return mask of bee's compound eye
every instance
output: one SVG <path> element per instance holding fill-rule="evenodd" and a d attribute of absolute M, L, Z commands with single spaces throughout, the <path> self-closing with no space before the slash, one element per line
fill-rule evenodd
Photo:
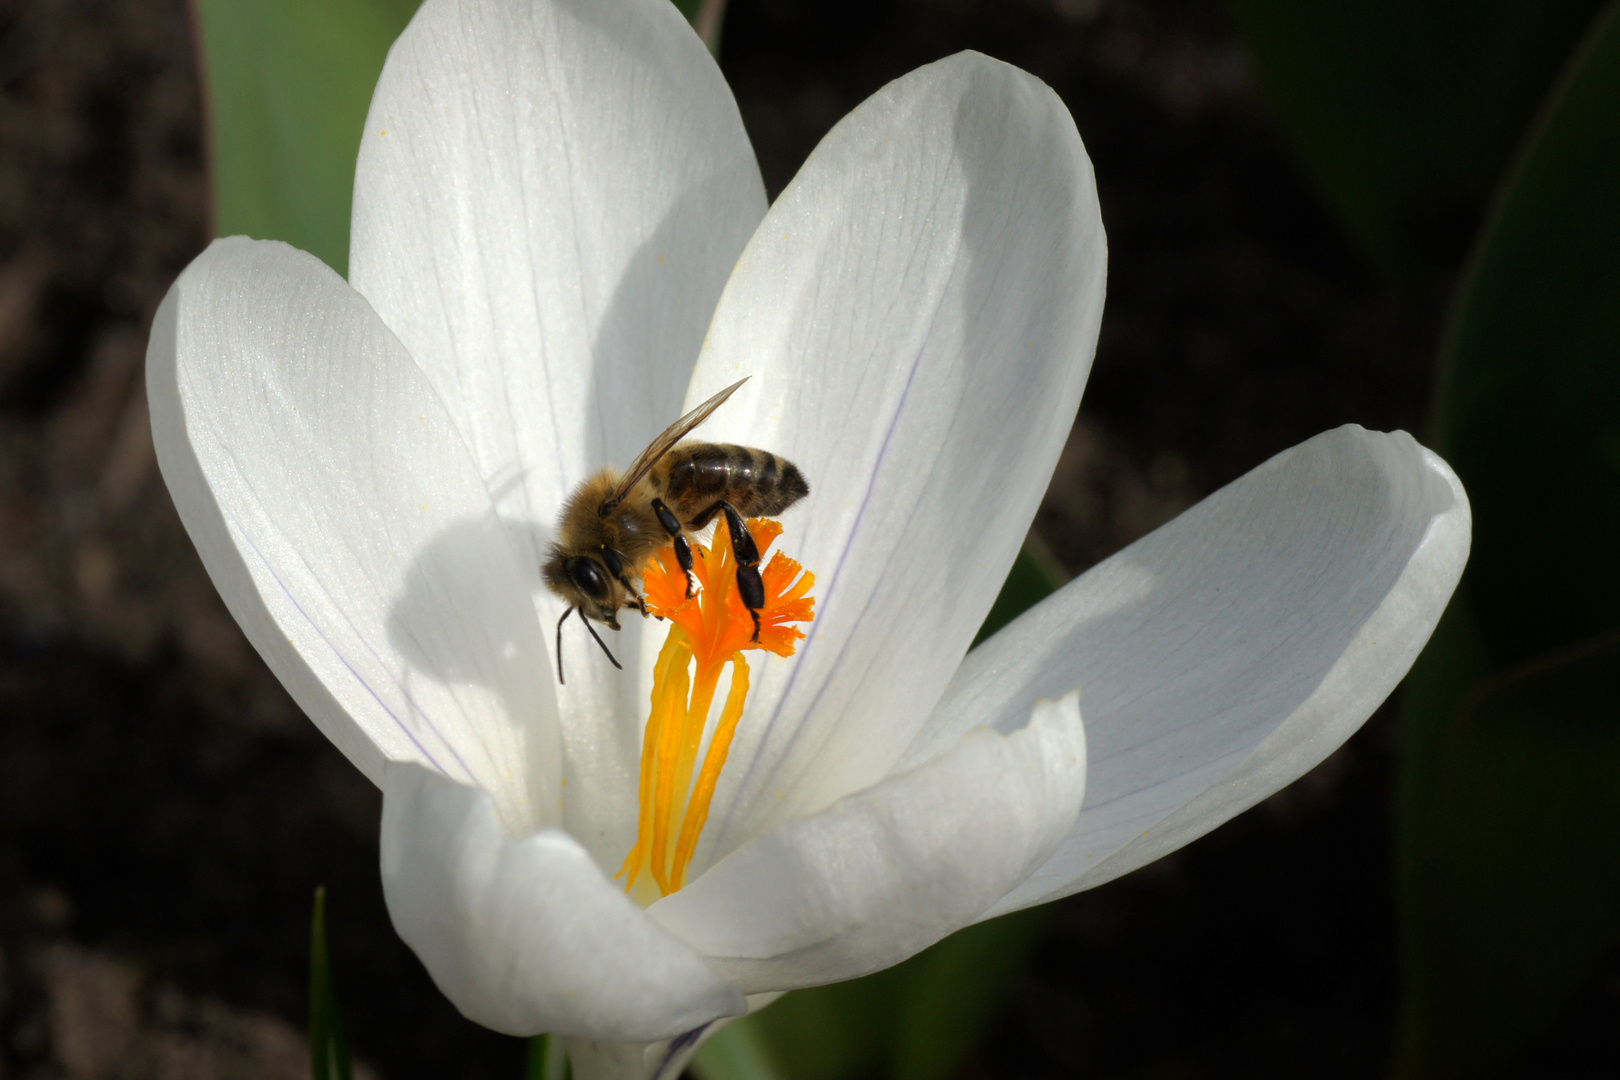
<path fill-rule="evenodd" d="M 608 584 L 602 570 L 595 560 L 584 557 L 576 557 L 569 560 L 566 565 L 566 572 L 571 582 L 585 595 L 599 604 L 606 604 L 609 599 Z"/>

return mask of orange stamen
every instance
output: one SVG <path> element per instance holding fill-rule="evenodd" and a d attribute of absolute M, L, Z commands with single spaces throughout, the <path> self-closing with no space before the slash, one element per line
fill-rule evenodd
<path fill-rule="evenodd" d="M 687 667 L 691 658 L 691 651 L 684 633 L 677 627 L 672 627 L 655 665 L 652 708 L 645 734 L 640 776 L 640 812 L 637 843 L 628 856 L 619 876 L 628 874 L 627 891 L 634 885 L 648 853 L 647 840 L 653 829 L 658 769 L 658 751 L 665 731 L 674 727 L 678 717 L 684 719 L 687 696 Z"/>
<path fill-rule="evenodd" d="M 751 678 L 743 651 L 757 648 L 790 657 L 805 633 L 795 624 L 812 620 L 814 575 L 778 551 L 760 571 L 766 599 L 759 611 L 759 641 L 753 641 L 754 623 L 736 588 L 737 566 L 728 529 L 723 523 L 716 529 L 712 549 L 693 542 L 698 593 L 687 598 L 687 580 L 670 545 L 660 551 L 644 574 L 643 589 L 650 612 L 674 623 L 657 660 L 642 753 L 638 837 L 620 872 L 629 893 L 644 870 L 649 873 L 663 896 L 681 888 L 708 816 L 711 803 L 742 713 Z M 747 525 L 763 555 L 781 534 L 781 524 L 767 519 L 752 519 Z M 726 664 L 731 664 L 731 686 L 711 732 L 709 714 Z"/>
<path fill-rule="evenodd" d="M 672 877 L 677 889 L 684 883 L 685 872 L 707 819 L 710 804 L 741 714 L 749 685 L 749 667 L 739 651 L 732 656 L 733 671 L 732 682 L 726 702 L 711 739 L 711 744 L 695 789 L 686 809 L 675 850 Z"/>

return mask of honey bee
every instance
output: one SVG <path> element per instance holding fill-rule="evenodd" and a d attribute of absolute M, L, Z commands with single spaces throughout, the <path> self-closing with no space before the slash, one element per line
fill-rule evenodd
<path fill-rule="evenodd" d="M 678 561 L 687 576 L 687 596 L 696 594 L 692 551 L 684 533 L 702 529 L 719 514 L 726 520 L 738 566 L 736 576 L 739 594 L 754 620 L 754 641 L 759 639 L 759 608 L 765 604 L 758 549 L 745 524 L 745 517 L 777 515 L 808 494 L 809 486 L 797 466 L 770 451 L 738 445 L 679 441 L 702 423 L 742 385 L 746 378 L 717 393 L 662 432 L 622 475 L 608 467 L 577 486 L 563 507 L 550 557 L 540 569 L 547 586 L 570 605 L 556 624 L 560 682 L 562 625 L 575 610 L 616 668 L 621 666 L 590 624 L 591 618 L 619 630 L 617 610 L 629 606 L 647 614 L 645 600 L 636 587 L 648 562 L 663 545 L 672 541 Z"/>

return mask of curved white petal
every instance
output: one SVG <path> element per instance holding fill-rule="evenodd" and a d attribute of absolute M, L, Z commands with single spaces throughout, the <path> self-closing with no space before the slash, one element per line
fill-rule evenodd
<path fill-rule="evenodd" d="M 412 764 L 390 764 L 385 777 L 381 861 L 385 897 L 395 929 L 422 961 L 439 988 L 469 1019 L 503 1033 L 524 1036 L 545 1032 L 615 1042 L 652 1042 L 681 1035 L 720 1017 L 745 1013 L 745 1000 L 689 947 L 657 926 L 600 872 L 588 853 L 569 834 L 552 828 L 514 840 L 503 830 L 489 795 Z"/>
<path fill-rule="evenodd" d="M 410 349 L 444 397 L 506 513 L 550 527 L 566 493 L 589 472 L 615 461 L 622 466 L 676 416 L 715 302 L 740 251 L 766 209 L 763 188 L 735 103 L 708 51 L 666 0 L 427 0 L 391 50 L 372 103 L 357 165 L 350 278 Z"/>
<path fill-rule="evenodd" d="M 1074 830 L 1051 860 L 990 912 L 1000 914 L 1100 884 L 1193 840 L 1304 773 L 1342 744 L 1390 693 L 1420 652 L 1456 586 L 1470 547 L 1470 514 L 1466 495 L 1446 464 L 1402 431 L 1386 435 L 1347 425 L 1284 452 L 1085 574 L 969 655 L 926 733 L 907 755 L 923 759 L 965 726 L 1014 723 L 1027 701 L 1077 686 L 1084 692 L 1092 762 L 1085 805 Z"/>
<path fill-rule="evenodd" d="M 444 399 L 521 549 L 544 624 L 553 624 L 565 609 L 542 588 L 537 570 L 565 497 L 588 474 L 611 463 L 623 467 L 677 415 L 708 322 L 730 269 L 766 208 L 763 187 L 735 103 L 710 54 L 668 0 L 428 0 L 393 47 L 373 99 L 358 158 L 350 278 L 404 342 Z M 558 694 L 573 779 L 567 789 L 569 827 L 602 851 L 630 846 L 639 736 L 631 720 L 646 707 L 632 680 L 613 671 L 580 626 L 567 627 L 567 686 Z M 642 630 L 637 619 L 608 641 L 633 672 Z"/>
<path fill-rule="evenodd" d="M 1036 703 L 1024 728 L 1008 735 L 977 728 L 943 755 L 839 801 L 815 815 L 786 823 L 732 852 L 696 881 L 648 908 L 649 915 L 701 951 L 718 970 L 747 993 L 803 987 L 857 977 L 897 963 L 973 920 L 1044 861 L 1072 827 L 1086 784 L 1086 738 L 1075 693 L 1059 701 Z"/>
<path fill-rule="evenodd" d="M 526 575 L 454 427 L 420 371 L 361 296 L 318 260 L 283 244 L 234 238 L 215 242 L 175 281 L 156 316 L 148 350 L 148 388 L 158 462 L 183 521 L 221 595 L 250 640 L 317 726 L 379 785 L 385 759 L 417 761 L 488 788 L 513 826 L 535 827 L 555 813 L 562 758 L 552 701 L 542 686 L 547 657 L 526 591 Z"/>
<path fill-rule="evenodd" d="M 781 547 L 816 573 L 817 617 L 793 664 L 762 664 L 696 867 L 705 865 L 775 822 L 810 813 L 885 776 L 927 715 L 978 628 L 1019 548 L 1073 420 L 1091 360 L 1102 306 L 1106 253 L 1091 168 L 1068 112 L 1048 87 L 1027 74 L 978 54 L 961 54 L 917 71 L 885 87 L 833 129 L 769 212 L 726 288 L 689 393 L 689 404 L 745 374 L 753 377 L 706 425 L 702 435 L 776 450 L 802 466 L 812 493 L 786 515 Z"/>

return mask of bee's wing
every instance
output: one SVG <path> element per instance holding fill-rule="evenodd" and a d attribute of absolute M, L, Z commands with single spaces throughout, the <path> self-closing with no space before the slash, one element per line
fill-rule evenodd
<path fill-rule="evenodd" d="M 617 484 L 607 504 L 612 506 L 622 502 L 632 489 L 673 446 L 705 420 L 749 378 L 745 377 L 719 392 L 679 419 L 656 438 L 636 459 Z"/>

